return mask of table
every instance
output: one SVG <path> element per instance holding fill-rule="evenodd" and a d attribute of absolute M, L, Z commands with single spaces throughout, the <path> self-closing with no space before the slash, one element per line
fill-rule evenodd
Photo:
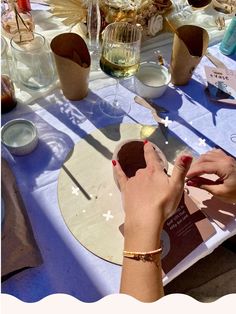
<path fill-rule="evenodd" d="M 13 157 L 2 145 L 2 156 L 8 160 L 15 175 L 34 231 L 35 237 L 41 251 L 44 262 L 42 266 L 22 272 L 13 277 L 2 284 L 2 292 L 13 295 L 22 300 L 28 302 L 37 301 L 48 295 L 56 293 L 63 293 L 71 295 L 85 302 L 93 302 L 109 294 L 118 293 L 121 270 L 120 266 L 114 265 L 95 256 L 80 245 L 65 225 L 58 206 L 57 193 L 57 180 L 60 169 L 68 153 L 77 142 L 97 128 L 116 123 L 136 123 L 151 124 L 155 123 L 150 112 L 143 108 L 136 105 L 133 100 L 134 94 L 132 79 L 122 83 L 122 91 L 133 104 L 129 115 L 120 120 L 109 119 L 101 114 L 94 103 L 97 95 L 102 96 L 103 90 L 114 84 L 113 80 L 106 77 L 101 71 L 90 73 L 90 91 L 85 100 L 72 103 L 64 98 L 57 83 L 43 94 L 33 93 L 17 88 L 17 97 L 21 100 L 16 109 L 2 117 L 2 124 L 13 118 L 22 117 L 30 120 L 36 124 L 39 132 L 40 141 L 38 147 L 32 154 L 22 157 Z M 200 154 L 218 145 L 236 158 L 235 130 L 236 111 L 233 107 L 216 105 L 208 100 L 204 93 L 204 64 L 212 65 L 204 56 L 190 83 L 186 86 L 177 88 L 170 85 L 167 91 L 156 103 L 170 110 L 169 117 L 173 121 L 169 129 L 193 149 Z M 198 260 L 211 252 L 228 238 L 236 233 L 236 218 L 224 231 L 215 225 L 217 233 L 205 243 L 192 252 L 189 256 L 172 270 L 163 280 L 164 285 L 169 282 Z M 143 48 L 142 55 L 143 61 L 152 58 L 153 49 L 157 46 L 166 58 L 167 64 L 170 59 L 172 37 L 168 35 L 156 45 L 154 41 L 150 41 Z M 236 69 L 235 56 L 229 58 L 220 54 L 217 43 L 208 49 L 233 69 Z M 43 31 L 45 17 L 49 13 L 40 11 L 35 15 L 39 30 Z M 58 32 L 70 30 L 62 26 L 56 30 L 44 30 L 49 40 Z M 205 139 L 204 144 L 200 144 L 199 139 Z M 33 5 L 33 9 L 41 8 Z"/>

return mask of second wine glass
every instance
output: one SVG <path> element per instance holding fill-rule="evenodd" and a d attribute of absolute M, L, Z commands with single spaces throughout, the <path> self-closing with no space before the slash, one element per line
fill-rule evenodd
<path fill-rule="evenodd" d="M 140 62 L 140 51 L 142 31 L 142 27 L 138 25 L 125 22 L 115 22 L 110 24 L 105 28 L 103 36 L 102 52 L 100 62 L 100 66 L 103 72 L 117 80 L 115 92 L 106 94 L 99 104 L 101 111 L 105 114 L 111 117 L 122 117 L 130 111 L 130 105 L 127 99 L 123 97 L 119 93 L 119 79 L 130 77 L 138 70 Z"/>

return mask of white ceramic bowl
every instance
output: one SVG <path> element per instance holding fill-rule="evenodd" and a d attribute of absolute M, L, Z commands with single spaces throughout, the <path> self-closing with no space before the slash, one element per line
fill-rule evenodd
<path fill-rule="evenodd" d="M 6 146 L 11 153 L 15 155 L 25 155 L 30 153 L 36 148 L 38 141 L 38 135 L 37 130 L 34 124 L 30 121 L 23 119 L 14 119 L 5 124 L 1 129 L 1 139 L 2 143 Z"/>
<path fill-rule="evenodd" d="M 139 70 L 135 75 L 135 85 L 136 93 L 140 96 L 146 98 L 157 98 L 161 96 L 166 90 L 171 79 L 171 75 L 166 67 L 158 64 L 159 63 L 153 62 L 144 62 L 140 64 L 140 66 Z"/>

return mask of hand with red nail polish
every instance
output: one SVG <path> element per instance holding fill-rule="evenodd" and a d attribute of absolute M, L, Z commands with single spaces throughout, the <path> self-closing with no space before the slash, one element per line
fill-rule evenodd
<path fill-rule="evenodd" d="M 187 174 L 188 180 L 186 185 L 196 187 L 206 190 L 216 197 L 227 203 L 232 203 L 236 202 L 236 160 L 229 156 L 219 149 L 214 149 L 200 156 L 198 160 L 192 164 Z M 200 176 L 205 174 L 214 174 L 218 176 L 218 179 L 214 180 L 210 180 Z"/>
<path fill-rule="evenodd" d="M 118 161 L 112 161 L 123 198 L 123 203 L 126 215 L 126 221 L 128 225 L 136 220 L 135 224 L 146 225 L 149 231 L 153 224 L 156 229 L 158 221 L 162 225 L 169 216 L 174 213 L 181 198 L 183 190 L 185 177 L 192 161 L 192 156 L 179 156 L 176 161 L 171 177 L 167 175 L 163 168 L 163 164 L 153 149 L 151 142 L 144 141 L 144 155 L 146 163 L 146 168 L 137 170 L 134 177 L 128 178 L 123 171 Z M 144 221 L 143 215 L 147 216 Z"/>
<path fill-rule="evenodd" d="M 128 178 L 117 161 L 114 169 L 122 196 L 123 205 L 125 213 L 124 234 L 124 250 L 133 251 L 145 252 L 154 250 L 160 247 L 160 236 L 165 220 L 174 213 L 181 199 L 183 192 L 185 178 L 193 157 L 187 156 L 179 156 L 176 160 L 171 177 L 167 175 L 163 168 L 163 163 L 154 150 L 151 142 L 146 142 L 144 146 L 144 156 L 146 163 L 146 168 L 138 169 L 133 177 Z M 162 282 L 161 267 L 156 267 L 155 263 L 141 263 L 130 259 L 124 258 L 122 271 L 121 286 L 120 292 L 134 296 L 141 301 L 148 302 L 154 301 L 163 296 L 163 289 Z M 162 263 L 159 259 L 158 263 Z"/>

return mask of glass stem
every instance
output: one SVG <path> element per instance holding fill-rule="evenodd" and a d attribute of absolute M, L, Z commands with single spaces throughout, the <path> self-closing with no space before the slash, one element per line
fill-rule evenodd
<path fill-rule="evenodd" d="M 113 102 L 113 106 L 117 108 L 119 108 L 118 98 L 119 84 L 119 79 L 116 79 L 115 95 Z"/>

